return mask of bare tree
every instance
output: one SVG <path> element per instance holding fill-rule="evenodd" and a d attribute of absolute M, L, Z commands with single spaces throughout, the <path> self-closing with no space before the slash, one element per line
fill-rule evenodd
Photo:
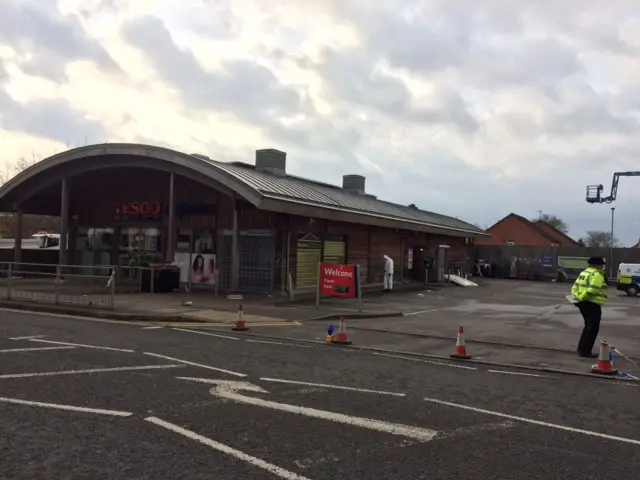
<path fill-rule="evenodd" d="M 23 220 L 23 236 L 29 236 L 39 231 L 46 231 L 55 232 L 59 231 L 59 218 L 55 216 L 35 215 L 25 214 Z M 19 173 L 38 163 L 43 157 L 33 152 L 29 155 L 19 157 L 13 164 L 5 164 L 4 168 L 0 170 L 0 186 L 6 183 Z M 0 216 L 0 236 L 13 236 L 15 232 L 15 227 L 16 219 L 14 213 L 2 213 Z"/>
<path fill-rule="evenodd" d="M 585 240 L 584 240 L 587 247 L 613 247 L 615 248 L 619 246 L 619 242 L 617 238 L 611 236 L 611 232 L 601 231 L 587 231 L 586 234 Z"/>
<path fill-rule="evenodd" d="M 34 165 L 40 161 L 43 157 L 33 152 L 28 156 L 21 156 L 13 163 L 9 164 L 5 164 L 4 169 L 0 170 L 0 184 L 5 184 L 16 175 Z"/>
<path fill-rule="evenodd" d="M 533 222 L 538 221 L 542 221 L 550 225 L 563 233 L 567 233 L 569 229 L 567 224 L 564 220 L 554 215 L 541 212 L 537 219 L 532 219 Z"/>

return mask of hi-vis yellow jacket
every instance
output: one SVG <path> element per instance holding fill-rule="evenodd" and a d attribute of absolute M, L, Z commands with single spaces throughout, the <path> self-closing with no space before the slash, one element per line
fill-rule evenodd
<path fill-rule="evenodd" d="M 605 304 L 607 300 L 607 285 L 606 280 L 602 271 L 592 267 L 589 267 L 580 273 L 571 290 L 571 294 L 580 302 L 590 302 L 601 305 Z"/>

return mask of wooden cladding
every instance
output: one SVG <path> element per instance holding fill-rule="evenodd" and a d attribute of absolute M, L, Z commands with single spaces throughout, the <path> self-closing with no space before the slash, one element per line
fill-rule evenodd
<path fill-rule="evenodd" d="M 400 278 L 404 256 L 403 253 L 403 240 L 408 235 L 393 230 L 377 228 L 372 230 L 372 238 L 370 251 L 369 274 L 369 283 L 382 283 L 384 274 L 384 263 L 385 265 L 384 255 L 388 255 L 394 262 L 394 278 Z"/>
<path fill-rule="evenodd" d="M 394 261 L 394 276 L 399 279 L 402 274 L 402 264 L 407 260 L 403 254 L 403 242 L 408 235 L 406 232 L 401 232 L 389 229 L 331 222 L 301 222 L 293 218 L 290 224 L 296 226 L 298 230 L 292 230 L 291 235 L 289 266 L 289 271 L 292 275 L 296 288 L 313 287 L 316 274 L 307 264 L 310 253 L 300 251 L 300 244 L 308 251 L 309 246 L 305 240 L 317 242 L 319 248 L 314 261 L 331 261 L 340 241 L 344 242 L 346 250 L 346 263 L 359 265 L 362 284 L 373 283 L 382 283 L 384 272 L 384 254 L 390 256 Z M 303 260 L 306 265 L 299 265 Z"/>

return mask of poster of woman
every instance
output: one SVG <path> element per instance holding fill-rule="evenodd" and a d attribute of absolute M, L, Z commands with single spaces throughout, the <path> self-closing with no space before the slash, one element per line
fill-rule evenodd
<path fill-rule="evenodd" d="M 182 242 L 182 249 L 186 247 L 187 251 L 175 252 L 175 262 L 180 268 L 180 279 L 181 283 L 193 286 L 202 285 L 215 285 L 217 276 L 217 261 L 215 251 L 215 242 L 213 232 L 206 231 L 199 231 L 194 234 L 190 231 L 186 242 Z M 193 241 L 193 249 L 190 253 L 188 250 L 189 246 Z M 187 238 L 186 231 L 185 233 L 184 237 Z"/>
<path fill-rule="evenodd" d="M 192 285 L 205 284 L 215 285 L 216 261 L 216 256 L 213 254 L 199 254 L 192 255 L 192 262 L 189 271 L 189 280 Z"/>

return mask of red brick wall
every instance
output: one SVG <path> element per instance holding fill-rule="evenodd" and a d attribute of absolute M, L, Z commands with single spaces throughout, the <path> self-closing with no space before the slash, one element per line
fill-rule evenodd
<path fill-rule="evenodd" d="M 515 246 L 551 246 L 551 241 L 531 225 L 528 225 L 524 222 L 516 217 L 508 216 L 493 227 L 486 231 L 492 235 L 488 238 L 485 237 L 476 239 L 475 245 L 493 245 L 498 246 L 507 245 L 507 242 L 515 242 Z"/>

